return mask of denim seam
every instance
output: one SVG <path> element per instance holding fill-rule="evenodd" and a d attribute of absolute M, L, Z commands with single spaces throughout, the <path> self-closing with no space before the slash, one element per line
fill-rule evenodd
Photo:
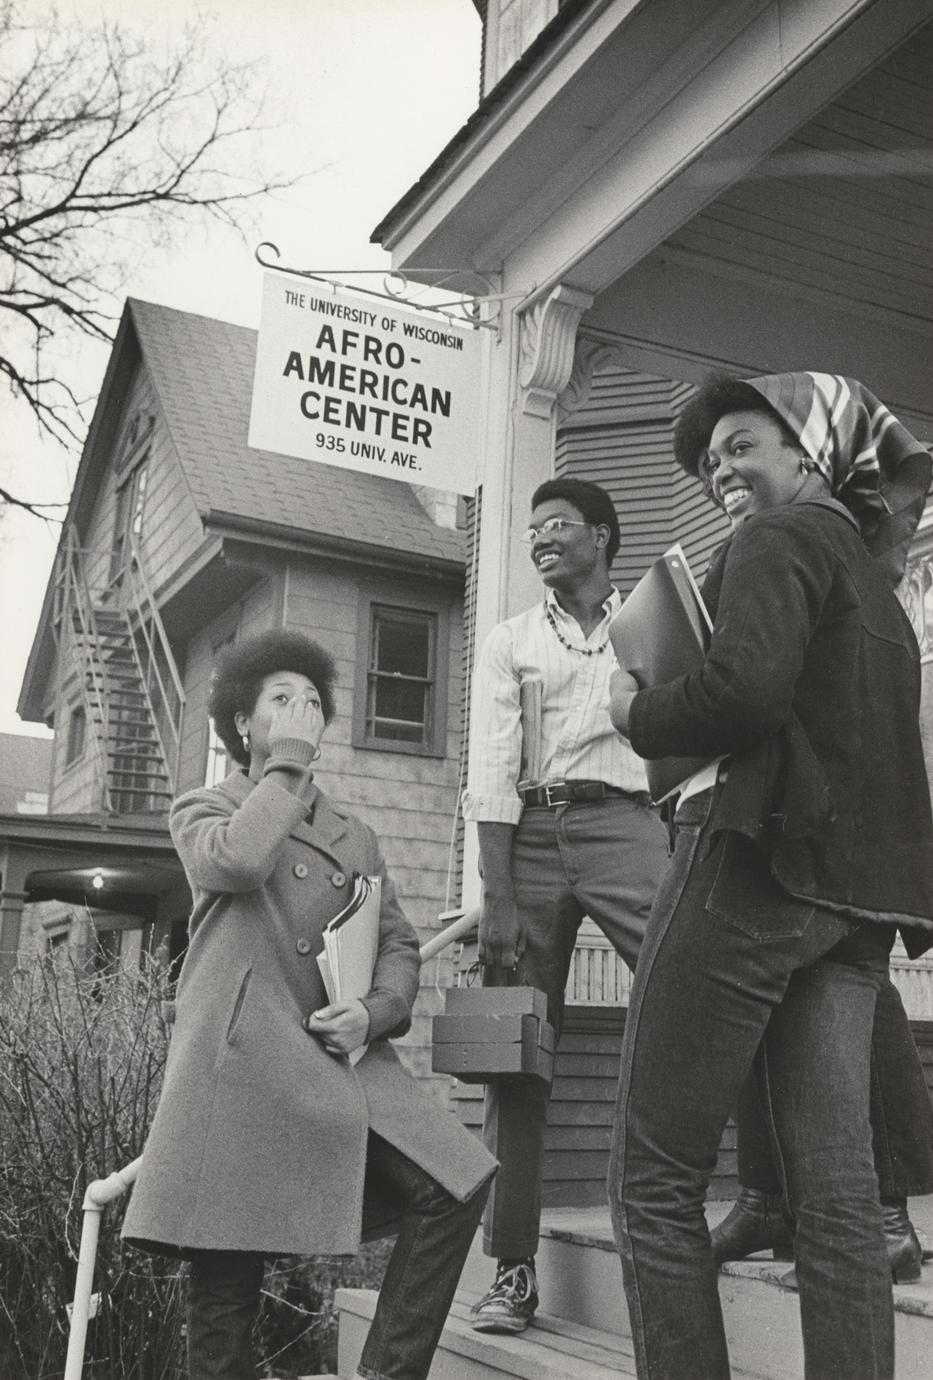
<path fill-rule="evenodd" d="M 628 1032 L 629 1022 L 634 1020 L 634 1032 L 631 1036 L 631 1054 L 628 1061 L 630 1066 L 634 1057 L 643 993 L 655 961 L 666 939 L 670 924 L 680 903 L 696 858 L 699 844 L 704 832 L 701 826 L 696 829 L 687 863 L 683 870 L 681 883 L 668 908 L 668 918 L 664 933 L 659 939 L 644 975 L 634 994 L 636 1002 L 630 1005 L 626 1020 L 626 1028 Z M 646 1327 L 633 1247 L 629 1251 L 630 1272 L 638 1315 L 638 1328 L 633 1330 L 633 1340 L 636 1351 L 636 1362 L 639 1373 L 648 1374 L 649 1365 L 644 1339 Z M 618 1198 L 618 1214 L 628 1234 L 628 1222 L 623 1193 L 610 1191 L 610 1198 Z M 625 1159 L 628 1153 L 628 1136 L 623 1132 L 624 1155 L 622 1164 L 617 1166 L 616 1181 L 618 1186 L 625 1183 Z M 620 1121 L 624 1126 L 627 1104 Z M 628 1303 L 630 1314 L 632 1310 L 632 1298 L 628 1297 Z"/>

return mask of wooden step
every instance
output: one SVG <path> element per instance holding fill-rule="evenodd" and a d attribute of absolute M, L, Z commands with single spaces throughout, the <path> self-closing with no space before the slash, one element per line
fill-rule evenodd
<path fill-rule="evenodd" d="M 530 1380 L 592 1380 L 605 1375 L 634 1376 L 630 1329 L 608 1212 L 604 1209 L 549 1209 L 544 1212 L 537 1262 L 541 1309 L 530 1329 L 517 1337 L 473 1333 L 467 1311 L 492 1282 L 493 1262 L 482 1254 L 479 1232 L 460 1280 L 461 1287 L 431 1373 L 431 1380 L 484 1380 L 514 1376 Z M 789 1279 L 790 1265 L 763 1257 L 725 1265 L 718 1277 L 733 1376 L 759 1380 L 799 1380 L 804 1373 L 798 1295 Z M 894 1286 L 897 1380 L 928 1380 L 933 1352 L 933 1259 L 928 1259 L 917 1284 Z M 372 1291 L 340 1290 L 336 1298 L 340 1316 L 340 1376 L 352 1376 L 376 1299 Z M 913 1198 L 909 1210 L 924 1246 L 933 1247 L 933 1198 Z M 713 1226 L 732 1207 L 729 1202 L 708 1203 L 707 1218 Z"/>
<path fill-rule="evenodd" d="M 473 1332 L 468 1315 L 476 1297 L 460 1292 L 456 1297 L 430 1372 L 431 1380 L 488 1380 L 519 1376 L 520 1380 L 615 1380 L 636 1375 L 630 1340 L 539 1312 L 531 1326 L 519 1336 Z M 339 1376 L 351 1376 L 356 1367 L 376 1305 L 376 1291 L 355 1289 L 338 1289 L 335 1300 L 340 1315 L 338 1361 Z"/>

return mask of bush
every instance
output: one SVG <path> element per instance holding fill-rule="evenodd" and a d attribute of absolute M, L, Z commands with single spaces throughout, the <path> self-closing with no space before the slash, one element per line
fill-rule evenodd
<path fill-rule="evenodd" d="M 168 982 L 158 964 L 132 973 L 118 967 L 93 975 L 72 964 L 38 959 L 30 968 L 20 969 L 0 995 L 0 1375 L 5 1380 L 61 1380 L 68 1337 L 67 1305 L 73 1294 L 86 1186 L 140 1155 L 159 1094 L 169 1034 L 161 1009 Z M 150 1258 L 121 1244 L 119 1233 L 122 1213 L 119 1202 L 103 1211 L 93 1289 L 101 1294 L 100 1313 L 88 1326 L 84 1380 L 184 1380 L 183 1266 L 167 1258 Z M 336 1286 L 379 1287 L 390 1246 L 376 1242 L 353 1260 L 318 1258 L 267 1272 L 257 1339 L 260 1376 L 294 1377 L 336 1368 L 336 1321 L 332 1299 Z"/>
<path fill-rule="evenodd" d="M 86 1184 L 139 1156 L 158 1096 L 167 1045 L 167 1030 L 161 1015 L 163 980 L 158 967 L 132 974 L 117 970 L 91 975 L 68 961 L 37 960 L 31 967 L 18 970 L 0 999 L 0 1371 L 11 1380 L 33 1380 L 61 1375 L 68 1334 L 66 1306 L 73 1292 Z M 177 1266 L 124 1251 L 119 1240 L 120 1211 L 106 1210 L 102 1219 L 94 1286 L 101 1294 L 100 1312 L 88 1330 L 85 1374 L 122 1380 L 172 1380 L 182 1374 L 178 1366 L 180 1318 Z"/>

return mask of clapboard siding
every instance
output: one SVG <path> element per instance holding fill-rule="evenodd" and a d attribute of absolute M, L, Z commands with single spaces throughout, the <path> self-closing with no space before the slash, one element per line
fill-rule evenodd
<path fill-rule="evenodd" d="M 851 305 L 858 312 L 900 313 L 910 321 L 929 321 L 933 314 L 933 244 L 928 229 L 933 209 L 933 191 L 926 173 L 926 146 L 933 121 L 933 25 L 927 24 L 771 152 L 752 176 L 738 180 L 667 240 L 668 251 L 683 251 L 693 264 L 703 254 L 707 268 L 719 263 L 724 274 L 783 285 L 784 292 L 802 299 L 811 294 L 817 321 L 822 301 Z M 866 195 L 866 169 L 872 191 Z"/>
<path fill-rule="evenodd" d="M 682 544 L 695 575 L 702 579 L 711 552 L 729 531 L 727 520 L 712 504 L 695 480 L 675 466 L 672 456 L 672 430 L 681 409 L 694 390 L 688 383 L 637 373 L 613 364 L 595 373 L 589 392 L 558 433 L 554 473 L 585 478 L 601 485 L 612 495 L 620 521 L 621 544 L 611 575 L 625 595 L 653 561 L 676 540 Z"/>
<path fill-rule="evenodd" d="M 155 418 L 152 430 L 145 442 L 138 445 L 136 456 L 148 455 L 148 476 L 140 543 L 144 566 L 151 578 L 154 571 L 159 585 L 168 581 L 182 563 L 197 547 L 202 539 L 202 526 L 145 367 L 138 365 L 123 405 L 116 434 L 117 438 L 87 531 L 82 538 L 83 545 L 96 553 L 92 567 L 92 580 L 106 580 L 113 541 L 118 489 L 132 471 L 118 469 L 133 419 L 138 415 Z"/>
<path fill-rule="evenodd" d="M 564 1026 L 558 1049 L 545 1143 L 542 1201 L 545 1207 L 605 1205 L 606 1185 L 625 1011 L 618 1008 L 601 1008 L 567 1005 Z M 735 1129 L 731 1121 L 725 1129 L 709 1194 L 714 1200 L 734 1197 L 736 1184 Z M 482 1086 L 453 1083 L 452 1102 L 463 1123 L 477 1134 L 481 1133 L 483 1094 Z"/>
<path fill-rule="evenodd" d="M 233 635 L 240 639 L 275 626 L 276 592 L 274 580 L 271 576 L 193 635 L 189 640 L 183 664 L 182 681 L 186 699 L 179 770 L 178 793 L 204 785 L 207 761 L 209 724 L 207 702 L 211 671 L 220 645 Z"/>
<path fill-rule="evenodd" d="M 598 1206 L 606 1203 L 606 1180 L 625 1010 L 567 1006 L 563 1034 L 558 1048 L 545 1147 L 545 1162 L 542 1195 L 545 1206 Z M 732 1199 L 736 1190 L 735 1128 L 731 1120 L 725 1129 L 709 1193 L 710 1199 Z M 482 1086 L 454 1083 L 452 1101 L 463 1123 L 479 1134 L 482 1122 Z M 933 1097 L 933 1021 L 916 1021 L 911 1024 L 930 1090 Z"/>

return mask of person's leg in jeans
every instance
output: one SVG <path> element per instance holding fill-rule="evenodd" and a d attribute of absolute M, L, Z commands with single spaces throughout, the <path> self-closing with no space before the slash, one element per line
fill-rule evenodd
<path fill-rule="evenodd" d="M 634 800 L 619 797 L 597 802 L 526 811 L 516 832 L 512 863 L 516 900 L 531 922 L 526 950 L 516 973 L 517 982 L 543 990 L 548 998 L 548 1019 L 559 1037 L 563 1017 L 564 991 L 582 915 L 590 915 L 633 971 L 656 892 L 668 860 L 667 832 L 654 810 Z M 487 1254 L 506 1259 L 532 1258 L 538 1245 L 545 1134 L 550 1088 L 539 1080 L 524 1080 L 504 1085 L 487 1085 L 485 1104 L 486 1144 L 502 1163 L 485 1213 L 484 1246 Z"/>
<path fill-rule="evenodd" d="M 846 923 L 797 903 L 778 890 L 755 846 L 730 834 L 730 859 L 722 859 L 726 843 L 721 837 L 711 849 L 700 831 L 709 802 L 700 796 L 681 808 L 675 856 L 656 901 L 636 975 L 623 1046 L 617 1116 L 609 1178 L 610 1205 L 622 1262 L 639 1374 L 652 1380 L 680 1380 L 689 1375 L 725 1380 L 729 1367 L 716 1278 L 704 1213 L 704 1199 L 723 1129 L 774 1009 L 779 1005 L 794 970 L 815 961 L 849 930 Z M 877 1336 L 865 1326 L 864 1309 L 854 1310 L 838 1297 L 836 1318 L 848 1333 L 849 1349 L 842 1362 L 877 1346 Z M 867 1291 L 884 1294 L 884 1285 L 876 1279 Z M 885 1297 L 878 1297 L 876 1312 L 884 1312 Z M 860 1375 L 843 1364 L 838 1374 Z"/>
<path fill-rule="evenodd" d="M 550 1087 L 538 1078 L 486 1084 L 484 1107 L 484 1140 L 501 1165 L 491 1190 L 484 1221 L 484 1251 L 501 1260 L 534 1257 L 539 1237 L 545 1130 Z M 529 919 L 525 950 L 514 975 L 517 983 L 537 988 L 547 996 L 547 1018 L 559 1038 L 564 1006 L 564 991 L 582 912 L 565 875 L 558 839 L 559 820 L 568 807 L 553 809 L 533 808 L 525 811 L 516 830 L 512 858 L 513 882 L 517 903 Z"/>
<path fill-rule="evenodd" d="M 483 1184 L 467 1201 L 458 1201 L 407 1156 L 370 1131 L 367 1149 L 367 1179 L 371 1175 L 407 1205 L 380 1291 L 376 1311 L 359 1361 L 358 1374 L 368 1380 L 425 1380 L 473 1238 L 480 1221 L 489 1185 Z"/>
<path fill-rule="evenodd" d="M 871 1112 L 874 1156 L 882 1203 L 893 1203 L 914 1195 L 933 1193 L 933 1111 L 923 1069 L 900 993 L 887 974 L 880 987 L 875 1012 L 872 1046 Z"/>
<path fill-rule="evenodd" d="M 794 974 L 781 1004 L 770 1021 L 756 1064 L 763 1102 L 771 1116 L 788 1200 L 796 1222 L 795 1253 L 807 1377 L 825 1378 L 845 1375 L 847 1380 L 882 1380 L 893 1375 L 894 1343 L 890 1272 L 885 1248 L 869 1112 L 871 1037 L 876 994 L 884 979 L 893 934 L 886 926 L 865 924 L 834 946 L 822 959 Z"/>
<path fill-rule="evenodd" d="M 240 1251 L 199 1251 L 192 1256 L 188 1286 L 187 1311 L 187 1347 L 189 1380 L 255 1380 L 255 1361 L 252 1344 L 252 1332 L 259 1310 L 264 1264 L 262 1256 Z"/>
<path fill-rule="evenodd" d="M 636 799 L 614 797 L 582 807 L 569 807 L 559 820 L 558 839 L 565 875 L 582 911 L 596 923 L 632 972 L 634 972 L 655 897 L 670 860 L 668 832 L 654 809 Z"/>
<path fill-rule="evenodd" d="M 886 974 L 878 992 L 872 1034 L 870 1110 L 875 1164 L 885 1219 L 885 1233 L 892 1274 L 900 1283 L 920 1276 L 921 1249 L 907 1214 L 907 1197 L 933 1192 L 933 1112 L 923 1070 L 900 994 Z M 776 1258 L 788 1258 L 791 1237 L 782 1217 L 783 1195 L 765 1115 L 753 1077 L 744 1085 L 736 1110 L 738 1176 L 741 1194 L 733 1210 L 711 1233 L 716 1262 L 743 1258 L 756 1251 L 773 1248 Z"/>

